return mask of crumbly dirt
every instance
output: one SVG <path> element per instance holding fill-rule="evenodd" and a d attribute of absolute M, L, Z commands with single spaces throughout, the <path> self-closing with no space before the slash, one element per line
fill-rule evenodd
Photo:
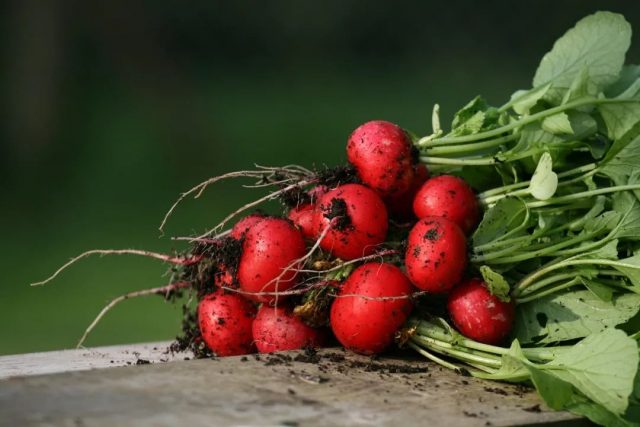
<path fill-rule="evenodd" d="M 358 183 L 359 181 L 356 174 L 355 168 L 351 165 L 347 164 L 319 170 L 315 172 L 318 180 L 318 184 L 326 186 L 329 188 L 334 188 L 340 185 L 351 183 Z"/>

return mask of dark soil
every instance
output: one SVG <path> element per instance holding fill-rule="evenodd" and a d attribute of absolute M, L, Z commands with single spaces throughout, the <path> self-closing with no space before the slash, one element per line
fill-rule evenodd
<path fill-rule="evenodd" d="M 356 175 L 355 168 L 350 165 L 342 165 L 315 171 L 318 179 L 318 184 L 326 186 L 329 188 L 334 188 L 340 185 L 351 183 L 358 183 L 359 181 Z"/>
<path fill-rule="evenodd" d="M 324 217 L 330 220 L 335 218 L 336 222 L 334 223 L 333 228 L 342 231 L 349 229 L 352 225 L 351 218 L 348 213 L 346 200 L 339 198 L 333 198 L 329 206 L 322 205 L 321 209 L 323 210 Z"/>
<path fill-rule="evenodd" d="M 279 196 L 281 203 L 287 208 L 294 208 L 303 205 L 312 203 L 311 197 L 305 189 L 301 187 L 295 187 L 290 190 L 283 193 Z"/>

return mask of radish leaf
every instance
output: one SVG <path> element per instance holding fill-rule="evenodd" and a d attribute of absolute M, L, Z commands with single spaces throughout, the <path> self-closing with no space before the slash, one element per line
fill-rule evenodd
<path fill-rule="evenodd" d="M 537 87 L 551 83 L 552 87 L 548 94 L 552 102 L 559 102 L 575 78 L 583 69 L 587 69 L 589 75 L 594 83 L 602 88 L 616 81 L 623 65 L 626 52 L 630 46 L 631 32 L 631 27 L 622 15 L 609 12 L 598 12 L 580 20 L 576 25 L 556 41 L 551 51 L 544 55 L 533 79 L 533 86 Z"/>

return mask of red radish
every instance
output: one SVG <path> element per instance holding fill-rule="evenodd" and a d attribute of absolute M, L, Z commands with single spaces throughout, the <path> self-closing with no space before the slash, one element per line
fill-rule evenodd
<path fill-rule="evenodd" d="M 398 267 L 387 263 L 366 263 L 355 269 L 343 284 L 339 293 L 332 305 L 330 316 L 331 327 L 336 337 L 344 347 L 353 351 L 364 354 L 373 354 L 381 352 L 393 342 L 396 333 L 406 320 L 412 309 L 412 303 L 409 299 L 412 289 L 410 282 Z"/>
<path fill-rule="evenodd" d="M 293 208 L 289 212 L 287 216 L 294 224 L 295 226 L 299 228 L 305 238 L 311 239 L 317 237 L 317 228 L 314 222 L 314 206 L 311 204 L 304 204 Z"/>
<path fill-rule="evenodd" d="M 214 284 L 219 287 L 229 287 L 233 286 L 234 282 L 234 277 L 230 270 L 223 264 L 219 264 L 216 271 L 213 276 L 214 280 Z"/>
<path fill-rule="evenodd" d="M 296 284 L 297 272 L 292 264 L 305 255 L 305 244 L 302 235 L 288 220 L 277 218 L 265 218 L 247 230 L 245 237 L 237 275 L 240 287 L 243 291 L 255 294 L 263 292 L 283 292 Z M 250 299 L 261 302 L 271 302 L 276 299 L 275 295 L 247 295 Z"/>
<path fill-rule="evenodd" d="M 405 131 L 395 124 L 384 121 L 370 121 L 355 129 L 348 140 L 347 149 L 348 161 L 356 168 L 357 174 L 363 183 L 372 188 L 382 196 L 398 195 L 406 192 L 410 187 L 413 178 L 412 143 Z"/>
<path fill-rule="evenodd" d="M 198 306 L 198 319 L 201 336 L 209 349 L 219 356 L 229 356 L 246 354 L 254 352 L 252 325 L 256 312 L 255 306 L 238 294 L 226 293 L 221 289 L 201 299 Z"/>
<path fill-rule="evenodd" d="M 319 198 L 323 196 L 329 189 L 327 186 L 323 185 L 319 185 L 312 188 L 308 191 L 308 195 L 310 196 L 312 205 L 313 204 L 315 204 Z"/>
<path fill-rule="evenodd" d="M 253 213 L 243 218 L 236 223 L 230 232 L 230 236 L 238 240 L 244 237 L 247 231 L 256 224 L 257 224 L 267 217 L 258 213 Z"/>
<path fill-rule="evenodd" d="M 424 164 L 419 164 L 414 167 L 414 176 L 409 190 L 399 195 L 396 195 L 385 198 L 385 202 L 390 215 L 398 219 L 405 220 L 411 219 L 414 215 L 413 210 L 413 204 L 415 196 L 418 191 L 427 180 L 429 178 L 429 174 L 428 170 Z"/>
<path fill-rule="evenodd" d="M 413 210 L 418 218 L 423 218 L 429 216 L 437 216 L 446 218 L 456 223 L 466 233 L 473 231 L 479 221 L 480 213 L 480 208 L 475 194 L 469 185 L 461 178 L 449 175 L 442 175 L 428 180 L 419 190 L 416 195 L 413 204 Z"/>
<path fill-rule="evenodd" d="M 466 242 L 464 234 L 456 224 L 446 218 L 436 217 L 426 217 L 417 222 L 409 234 L 407 250 L 405 256 L 405 263 L 408 276 L 413 284 L 422 290 L 434 293 L 443 293 L 448 291 L 461 280 L 467 261 L 467 253 Z"/>
<path fill-rule="evenodd" d="M 252 331 L 255 344 L 259 352 L 263 353 L 299 349 L 306 347 L 320 347 L 324 342 L 325 336 L 324 331 L 310 327 L 297 317 L 287 308 L 281 306 L 273 307 L 263 304 L 260 308 L 253 324 Z"/>
<path fill-rule="evenodd" d="M 330 252 L 335 256 L 344 260 L 355 259 L 372 253 L 385 239 L 388 227 L 388 220 L 386 208 L 381 198 L 372 190 L 362 185 L 356 184 L 347 184 L 338 187 L 328 192 L 320 198 L 314 219 L 319 235 L 330 227 L 320 244 L 322 248 Z"/>
<path fill-rule="evenodd" d="M 464 336 L 485 344 L 499 344 L 508 336 L 513 326 L 515 313 L 515 303 L 511 302 L 505 302 L 490 293 L 482 279 L 473 278 L 455 287 L 449 296 L 447 306 L 451 318 L 455 326 Z"/>

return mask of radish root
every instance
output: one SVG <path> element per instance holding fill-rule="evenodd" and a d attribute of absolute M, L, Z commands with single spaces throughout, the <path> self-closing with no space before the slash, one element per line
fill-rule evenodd
<path fill-rule="evenodd" d="M 246 204 L 228 215 L 219 223 L 214 227 L 203 234 L 197 237 L 197 239 L 207 238 L 212 234 L 224 227 L 229 221 L 241 213 L 265 202 L 276 199 L 279 196 L 299 187 L 303 187 L 314 183 L 318 180 L 312 179 L 304 180 L 299 181 L 294 184 L 291 184 L 277 191 L 272 192 L 252 202 Z"/>
<path fill-rule="evenodd" d="M 130 292 L 115 298 L 105 306 L 102 309 L 92 322 L 87 328 L 78 342 L 75 348 L 81 348 L 84 342 L 88 336 L 106 314 L 110 310 L 119 303 L 127 299 L 151 295 L 164 295 L 165 299 L 170 293 L 180 289 L 188 288 L 192 285 L 188 282 L 176 282 L 171 284 L 160 287 Z"/>
<path fill-rule="evenodd" d="M 122 249 L 118 250 L 106 249 L 93 249 L 85 252 L 71 259 L 59 268 L 50 276 L 42 281 L 31 283 L 30 286 L 42 286 L 56 278 L 60 273 L 73 264 L 82 259 L 94 255 L 98 255 L 102 256 L 107 255 L 135 255 L 148 257 L 161 260 L 173 264 L 185 266 L 195 264 L 201 260 L 202 256 L 184 257 L 168 255 L 154 252 L 132 249 Z"/>
<path fill-rule="evenodd" d="M 289 181 L 294 180 L 300 181 L 313 175 L 311 171 L 301 166 L 295 165 L 289 165 L 282 167 L 268 167 L 256 165 L 257 170 L 245 170 L 232 172 L 210 178 L 200 183 L 188 190 L 182 193 L 169 209 L 165 215 L 159 227 L 159 231 L 164 235 L 164 228 L 168 220 L 180 203 L 189 196 L 193 194 L 196 199 L 201 196 L 208 186 L 225 179 L 234 178 L 254 178 L 259 181 L 254 186 L 259 187 L 282 184 Z M 272 179 L 279 175 L 283 175 L 283 179 Z M 267 180 L 267 182 L 260 182 L 263 180 Z M 200 237 L 206 237 L 209 233 L 206 235 Z"/>

